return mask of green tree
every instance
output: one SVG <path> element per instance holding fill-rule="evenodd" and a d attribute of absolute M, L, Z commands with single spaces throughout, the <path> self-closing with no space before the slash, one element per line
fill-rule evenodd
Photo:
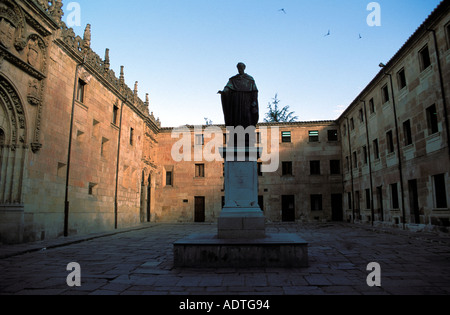
<path fill-rule="evenodd" d="M 278 94 L 276 94 L 275 97 L 272 102 L 268 104 L 268 107 L 269 111 L 266 115 L 264 121 L 268 123 L 275 122 L 293 122 L 297 120 L 298 120 L 298 116 L 294 116 L 296 112 L 291 112 L 290 110 L 290 106 L 286 106 L 282 108 L 280 108 L 280 101 L 278 98 Z"/>

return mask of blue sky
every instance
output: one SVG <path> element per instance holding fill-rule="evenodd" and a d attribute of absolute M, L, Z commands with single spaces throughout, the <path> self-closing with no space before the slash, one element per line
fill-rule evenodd
<path fill-rule="evenodd" d="M 118 74 L 122 64 L 125 68 L 125 81 L 133 89 L 135 81 L 139 81 L 139 95 L 143 100 L 146 92 L 150 94 L 150 109 L 161 121 L 164 127 L 174 127 L 186 124 L 203 124 L 205 116 L 217 124 L 224 123 L 220 100 L 216 93 L 225 86 L 229 78 L 237 73 L 236 64 L 241 61 L 247 64 L 247 72 L 254 77 L 260 91 L 259 97 L 261 117 L 267 112 L 267 106 L 277 93 L 282 106 L 289 105 L 301 121 L 336 119 L 380 70 L 378 66 L 380 62 L 388 62 L 440 2 L 440 0 L 378 0 L 381 10 L 381 26 L 370 27 L 367 23 L 369 0 L 141 0 L 120 1 L 102 0 L 79 0 L 81 11 L 81 27 L 74 27 L 76 34 L 82 36 L 86 24 L 91 24 L 92 34 L 91 48 L 103 58 L 106 47 L 110 49 L 111 67 Z M 72 12 L 66 8 L 69 1 L 65 0 L 65 18 Z M 331 36 L 325 36 L 329 29 Z"/>

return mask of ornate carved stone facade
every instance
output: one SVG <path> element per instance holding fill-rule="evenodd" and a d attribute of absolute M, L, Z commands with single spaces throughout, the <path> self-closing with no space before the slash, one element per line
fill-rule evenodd
<path fill-rule="evenodd" d="M 108 49 L 104 59 L 90 49 L 91 29 L 87 25 L 83 38 L 79 36 L 61 20 L 63 13 L 61 0 L 42 1 L 26 0 L 1 0 L 0 5 L 0 132 L 1 140 L 0 165 L 0 243 L 29 241 L 131 225 L 147 220 L 143 205 L 148 197 L 145 193 L 140 199 L 142 187 L 149 187 L 149 175 L 156 170 L 154 151 L 160 123 L 148 110 L 149 100 L 143 101 L 137 96 L 137 90 L 132 90 L 125 84 L 124 69 L 118 79 L 110 67 Z M 147 189 L 149 197 L 153 190 Z"/>

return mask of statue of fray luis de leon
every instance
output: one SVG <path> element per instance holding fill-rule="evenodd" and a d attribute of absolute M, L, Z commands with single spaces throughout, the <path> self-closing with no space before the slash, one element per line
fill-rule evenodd
<path fill-rule="evenodd" d="M 218 94 L 221 94 L 222 104 L 225 120 L 226 127 L 236 127 L 241 126 L 245 129 L 250 126 L 256 126 L 259 120 L 259 114 L 258 91 L 255 81 L 251 76 L 245 73 L 246 65 L 240 62 L 237 66 L 239 74 L 229 79 L 229 81 L 223 91 L 219 91 Z"/>

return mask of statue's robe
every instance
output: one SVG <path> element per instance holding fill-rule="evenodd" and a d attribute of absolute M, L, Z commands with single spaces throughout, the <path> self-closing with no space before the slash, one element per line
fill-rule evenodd
<path fill-rule="evenodd" d="M 245 128 L 252 126 L 256 126 L 259 120 L 259 114 L 258 91 L 255 81 L 252 77 L 246 74 L 239 75 L 232 77 L 229 81 L 222 94 L 222 104 L 225 120 L 226 127 L 234 127 L 241 126 Z"/>

